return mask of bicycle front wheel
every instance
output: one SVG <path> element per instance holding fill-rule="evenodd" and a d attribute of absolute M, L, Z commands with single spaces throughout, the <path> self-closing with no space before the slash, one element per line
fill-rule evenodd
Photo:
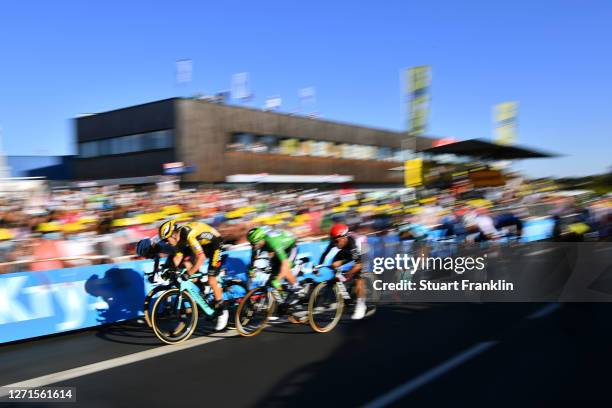
<path fill-rule="evenodd" d="M 248 292 L 248 287 L 244 282 L 236 280 L 232 280 L 230 281 L 224 282 L 223 291 L 223 297 L 225 304 L 229 311 L 231 318 L 227 326 L 231 328 L 236 328 L 235 321 L 236 309 L 237 309 L 242 299 Z"/>
<path fill-rule="evenodd" d="M 154 333 L 163 342 L 169 344 L 177 344 L 187 340 L 193 333 L 197 327 L 198 315 L 198 307 L 195 301 L 187 291 L 181 292 L 177 287 L 166 291 L 161 294 L 154 303 L 151 315 L 151 322 Z"/>
<path fill-rule="evenodd" d="M 344 307 L 344 299 L 336 284 L 326 282 L 322 282 L 316 286 L 309 298 L 308 311 L 308 317 L 309 323 L 312 329 L 317 332 L 324 333 L 328 332 L 334 329 L 340 320 Z"/>
<path fill-rule="evenodd" d="M 235 319 L 236 328 L 239 334 L 246 337 L 254 336 L 260 333 L 265 327 L 275 307 L 275 301 L 272 295 L 266 287 L 260 287 L 251 290 L 245 295 L 236 310 Z"/>
<path fill-rule="evenodd" d="M 152 307 L 155 302 L 157 296 L 162 292 L 170 288 L 169 286 L 156 286 L 151 289 L 145 297 L 143 308 L 143 312 L 145 321 L 148 327 L 152 328 L 151 319 Z"/>

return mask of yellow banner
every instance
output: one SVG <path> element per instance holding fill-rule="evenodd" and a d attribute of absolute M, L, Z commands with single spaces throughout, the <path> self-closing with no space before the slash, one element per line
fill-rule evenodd
<path fill-rule="evenodd" d="M 431 80 L 431 66 L 418 66 L 406 70 L 406 93 L 410 100 L 408 107 L 408 115 L 409 121 L 408 128 L 411 134 L 418 135 L 425 133 L 427 126 L 429 106 L 429 88 Z"/>
<path fill-rule="evenodd" d="M 494 109 L 495 135 L 494 142 L 501 145 L 511 145 L 516 143 L 517 135 L 517 124 L 518 102 L 506 102 L 496 105 Z"/>
<path fill-rule="evenodd" d="M 404 171 L 405 170 L 404 176 L 404 180 L 405 186 L 410 187 L 414 187 L 422 185 L 423 177 L 423 160 L 419 158 L 405 161 Z"/>

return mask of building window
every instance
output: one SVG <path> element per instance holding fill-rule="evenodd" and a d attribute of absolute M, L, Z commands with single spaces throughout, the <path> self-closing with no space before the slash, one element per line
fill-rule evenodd
<path fill-rule="evenodd" d="M 397 160 L 401 160 L 402 156 L 400 149 L 393 149 L 389 147 L 381 147 L 370 145 L 362 145 L 312 140 L 306 140 L 295 138 L 280 137 L 272 135 L 260 135 L 248 133 L 233 133 L 227 146 L 227 151 L 238 151 L 254 153 L 263 153 L 296 156 L 325 157 L 338 158 L 354 160 L 383 160 L 388 161 Z"/>
<path fill-rule="evenodd" d="M 150 149 L 162 149 L 169 148 L 173 147 L 173 132 L 169 130 L 165 130 L 159 131 L 143 135 L 146 139 L 148 144 L 151 146 Z"/>
<path fill-rule="evenodd" d="M 271 153 L 274 154 L 279 152 L 279 144 L 278 139 L 276 136 L 270 135 L 264 135 L 259 138 L 259 142 L 263 147 L 263 152 L 267 153 Z"/>
<path fill-rule="evenodd" d="M 80 143 L 80 156 L 85 158 L 98 156 L 97 155 L 97 143 L 95 142 L 88 142 L 84 143 Z"/>
<path fill-rule="evenodd" d="M 162 130 L 153 132 L 115 137 L 88 142 L 79 143 L 79 153 L 80 157 L 86 158 L 140 152 L 152 150 L 173 148 L 174 144 L 174 135 L 172 130 Z"/>

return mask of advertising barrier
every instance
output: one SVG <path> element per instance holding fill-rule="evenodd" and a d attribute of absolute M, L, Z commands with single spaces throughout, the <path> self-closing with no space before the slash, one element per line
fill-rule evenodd
<path fill-rule="evenodd" d="M 142 315 L 144 297 L 151 287 L 143 275 L 153 270 L 153 262 L 149 260 L 135 261 L 33 272 L 23 272 L 0 275 L 0 343 L 13 341 L 85 328 L 137 318 Z M 246 268 L 250 260 L 250 249 L 243 249 L 228 252 L 229 256 L 225 263 L 226 274 L 246 280 Z M 299 244 L 299 254 L 311 257 L 312 262 L 317 262 L 327 243 L 323 241 Z"/>

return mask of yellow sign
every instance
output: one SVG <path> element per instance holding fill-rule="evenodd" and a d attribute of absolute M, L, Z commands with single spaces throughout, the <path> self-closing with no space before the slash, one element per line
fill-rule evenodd
<path fill-rule="evenodd" d="M 517 134 L 517 124 L 518 102 L 506 102 L 498 104 L 494 108 L 495 134 L 495 143 L 502 145 L 511 145 L 516 142 Z"/>
<path fill-rule="evenodd" d="M 406 72 L 407 75 L 406 82 L 407 87 L 406 92 L 411 101 L 408 106 L 409 130 L 412 135 L 419 135 L 425 133 L 427 125 L 429 106 L 429 88 L 431 80 L 431 70 L 430 66 L 419 66 L 408 69 Z"/>
<path fill-rule="evenodd" d="M 289 155 L 293 155 L 296 154 L 297 149 L 299 141 L 297 140 L 299 139 L 291 138 L 290 139 L 286 139 L 281 141 L 280 144 L 280 150 L 281 154 Z"/>
<path fill-rule="evenodd" d="M 404 178 L 405 186 L 410 187 L 414 187 L 422 185 L 423 175 L 423 160 L 419 158 L 417 159 L 409 160 L 405 161 L 405 169 Z"/>

